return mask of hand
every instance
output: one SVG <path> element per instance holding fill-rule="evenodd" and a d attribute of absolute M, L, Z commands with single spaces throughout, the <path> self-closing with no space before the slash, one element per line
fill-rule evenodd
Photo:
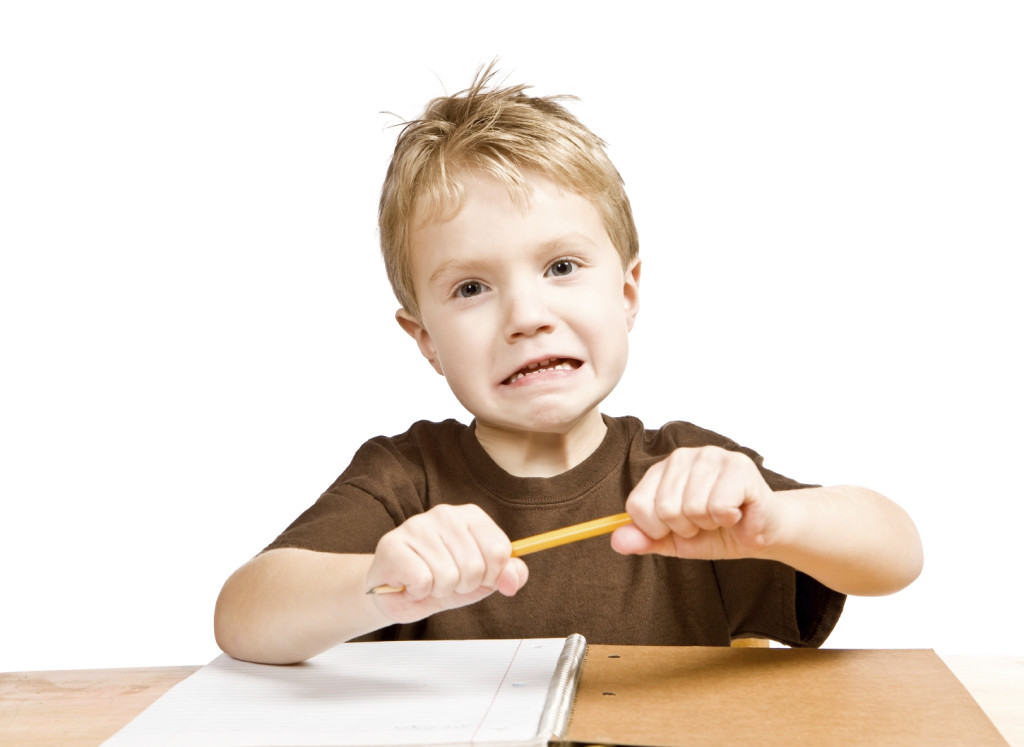
<path fill-rule="evenodd" d="M 511 557 L 511 543 L 506 535 L 482 509 L 472 504 L 459 505 L 441 505 L 413 517 L 381 538 L 366 577 L 367 589 L 383 584 L 406 587 L 403 593 L 375 595 L 374 601 L 381 612 L 396 622 L 413 622 L 440 611 L 472 604 L 497 591 L 507 596 L 513 596 L 527 582 L 528 570 L 523 560 Z"/>
<path fill-rule="evenodd" d="M 755 556 L 773 541 L 773 514 L 778 502 L 751 459 L 744 454 L 710 446 L 699 448 L 680 448 L 649 469 L 632 491 L 626 502 L 626 509 L 634 522 L 617 530 L 612 536 L 612 548 L 623 554 L 656 553 L 675 557 L 705 559 L 723 559 Z"/>

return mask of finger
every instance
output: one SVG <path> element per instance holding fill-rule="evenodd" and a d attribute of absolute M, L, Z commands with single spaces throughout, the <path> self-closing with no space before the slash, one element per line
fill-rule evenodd
<path fill-rule="evenodd" d="M 460 579 L 455 589 L 457 593 L 466 594 L 483 585 L 493 591 L 496 587 L 496 578 L 511 556 L 511 542 L 504 532 L 484 510 L 473 504 L 450 507 L 445 513 L 446 524 L 451 528 L 444 536 L 460 571 Z"/>
<path fill-rule="evenodd" d="M 660 482 L 666 469 L 666 461 L 656 463 L 650 467 L 633 489 L 627 498 L 625 506 L 636 528 L 652 539 L 660 539 L 671 533 L 671 529 L 659 517 L 655 502 Z"/>
<path fill-rule="evenodd" d="M 746 476 L 736 469 L 726 469 L 720 474 L 708 497 L 708 513 L 711 521 L 719 527 L 732 528 L 743 518 L 742 507 L 747 499 Z"/>
<path fill-rule="evenodd" d="M 465 595 L 454 594 L 443 599 L 439 599 L 429 596 L 418 600 L 412 599 L 408 593 L 374 595 L 374 603 L 387 617 L 399 623 L 409 623 L 417 621 L 441 611 L 451 609 L 476 603 L 494 592 L 481 586 L 476 592 Z"/>
<path fill-rule="evenodd" d="M 433 510 L 410 518 L 394 532 L 407 549 L 407 553 L 395 553 L 392 562 L 405 564 L 391 566 L 401 569 L 402 576 L 409 576 L 410 580 L 402 581 L 407 593 L 416 600 L 429 596 L 440 598 L 450 595 L 459 581 L 460 571 L 450 546 L 459 547 L 460 543 L 454 536 L 458 533 L 451 528 L 452 518 L 447 512 L 437 512 Z M 418 562 L 409 557 L 409 553 L 414 554 Z"/>
<path fill-rule="evenodd" d="M 433 577 L 430 592 L 431 596 L 441 599 L 456 593 L 466 593 L 477 588 L 483 575 L 485 565 L 476 542 L 473 537 L 471 526 L 483 512 L 473 505 L 441 505 L 410 519 L 404 525 L 409 531 L 409 543 L 430 569 Z"/>
<path fill-rule="evenodd" d="M 511 557 L 511 543 L 507 536 L 486 512 L 471 503 L 459 506 L 441 507 L 436 508 L 441 529 L 441 537 L 459 575 L 451 592 L 458 594 L 468 594 L 483 586 L 492 592 L 496 587 L 498 576 Z M 439 596 L 443 588 L 434 593 Z"/>
<path fill-rule="evenodd" d="M 478 540 L 472 527 L 464 526 L 457 526 L 443 532 L 440 536 L 454 572 L 450 578 L 445 578 L 443 583 L 435 582 L 434 596 L 442 597 L 452 593 L 465 594 L 472 592 L 482 585 L 488 568 Z"/>
<path fill-rule="evenodd" d="M 701 529 L 687 512 L 685 503 L 686 493 L 693 477 L 695 451 L 691 449 L 678 449 L 665 462 L 665 471 L 655 497 L 655 507 L 660 520 L 667 526 L 672 534 L 687 538 L 695 536 Z"/>
<path fill-rule="evenodd" d="M 443 598 L 452 594 L 460 576 L 459 570 L 444 540 L 439 535 L 412 546 L 420 561 L 419 567 L 410 565 L 409 573 L 424 567 L 426 571 L 421 573 L 410 583 L 405 584 L 407 592 L 414 598 L 423 598 L 429 596 L 435 598 Z"/>
<path fill-rule="evenodd" d="M 497 589 L 499 576 L 503 573 L 511 558 L 512 548 L 511 542 L 505 533 L 488 519 L 489 524 L 481 528 L 473 534 L 482 563 L 482 570 L 478 583 L 491 589 Z"/>
<path fill-rule="evenodd" d="M 683 513 L 689 522 L 700 530 L 713 531 L 719 526 L 712 515 L 709 503 L 722 472 L 723 456 L 719 450 L 701 449 L 695 453 L 690 466 L 686 484 L 683 490 L 681 500 Z M 697 532 L 685 533 L 679 530 L 678 535 L 687 538 L 695 536 Z"/>
<path fill-rule="evenodd" d="M 413 599 L 422 599 L 428 597 L 433 586 L 433 575 L 429 566 L 408 540 L 408 532 L 395 530 L 383 536 L 378 543 L 366 580 L 371 588 L 381 585 L 404 587 L 406 595 Z"/>

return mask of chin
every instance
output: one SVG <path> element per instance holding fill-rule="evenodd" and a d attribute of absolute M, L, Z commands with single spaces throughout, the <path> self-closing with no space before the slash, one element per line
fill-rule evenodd
<path fill-rule="evenodd" d="M 521 420 L 523 424 L 522 430 L 553 435 L 564 435 L 568 433 L 585 420 L 590 413 L 590 409 L 580 412 L 553 411 L 554 408 L 547 407 Z"/>

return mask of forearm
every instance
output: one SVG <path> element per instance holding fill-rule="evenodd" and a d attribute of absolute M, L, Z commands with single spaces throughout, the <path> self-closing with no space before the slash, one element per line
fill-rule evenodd
<path fill-rule="evenodd" d="M 366 593 L 365 583 L 366 571 L 372 559 L 372 555 L 345 555 L 294 549 L 277 549 L 257 556 L 233 574 L 224 585 L 217 602 L 215 614 L 215 635 L 220 648 L 234 658 L 272 664 L 287 664 L 303 661 L 337 644 L 389 624 Z"/>
<path fill-rule="evenodd" d="M 778 541 L 767 548 L 767 555 L 808 574 L 829 587 L 846 594 L 871 596 L 889 594 L 904 588 L 919 575 L 923 561 L 921 542 L 917 529 L 907 513 L 892 501 L 866 488 L 844 486 L 786 491 L 773 494 L 785 519 L 780 526 Z"/>

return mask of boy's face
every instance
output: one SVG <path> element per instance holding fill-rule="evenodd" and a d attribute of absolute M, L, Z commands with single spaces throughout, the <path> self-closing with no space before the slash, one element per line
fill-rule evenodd
<path fill-rule="evenodd" d="M 416 340 L 424 356 L 445 379 L 458 399 L 477 419 L 477 428 L 564 434 L 581 424 L 601 422 L 597 407 L 621 378 L 627 360 L 628 336 L 638 310 L 639 261 L 625 270 L 593 203 L 538 174 L 526 174 L 534 192 L 526 205 L 515 205 L 505 186 L 489 176 L 468 173 L 463 207 L 454 217 L 414 227 L 409 236 L 414 287 L 420 310 L 419 319 L 400 309 L 398 321 Z"/>

